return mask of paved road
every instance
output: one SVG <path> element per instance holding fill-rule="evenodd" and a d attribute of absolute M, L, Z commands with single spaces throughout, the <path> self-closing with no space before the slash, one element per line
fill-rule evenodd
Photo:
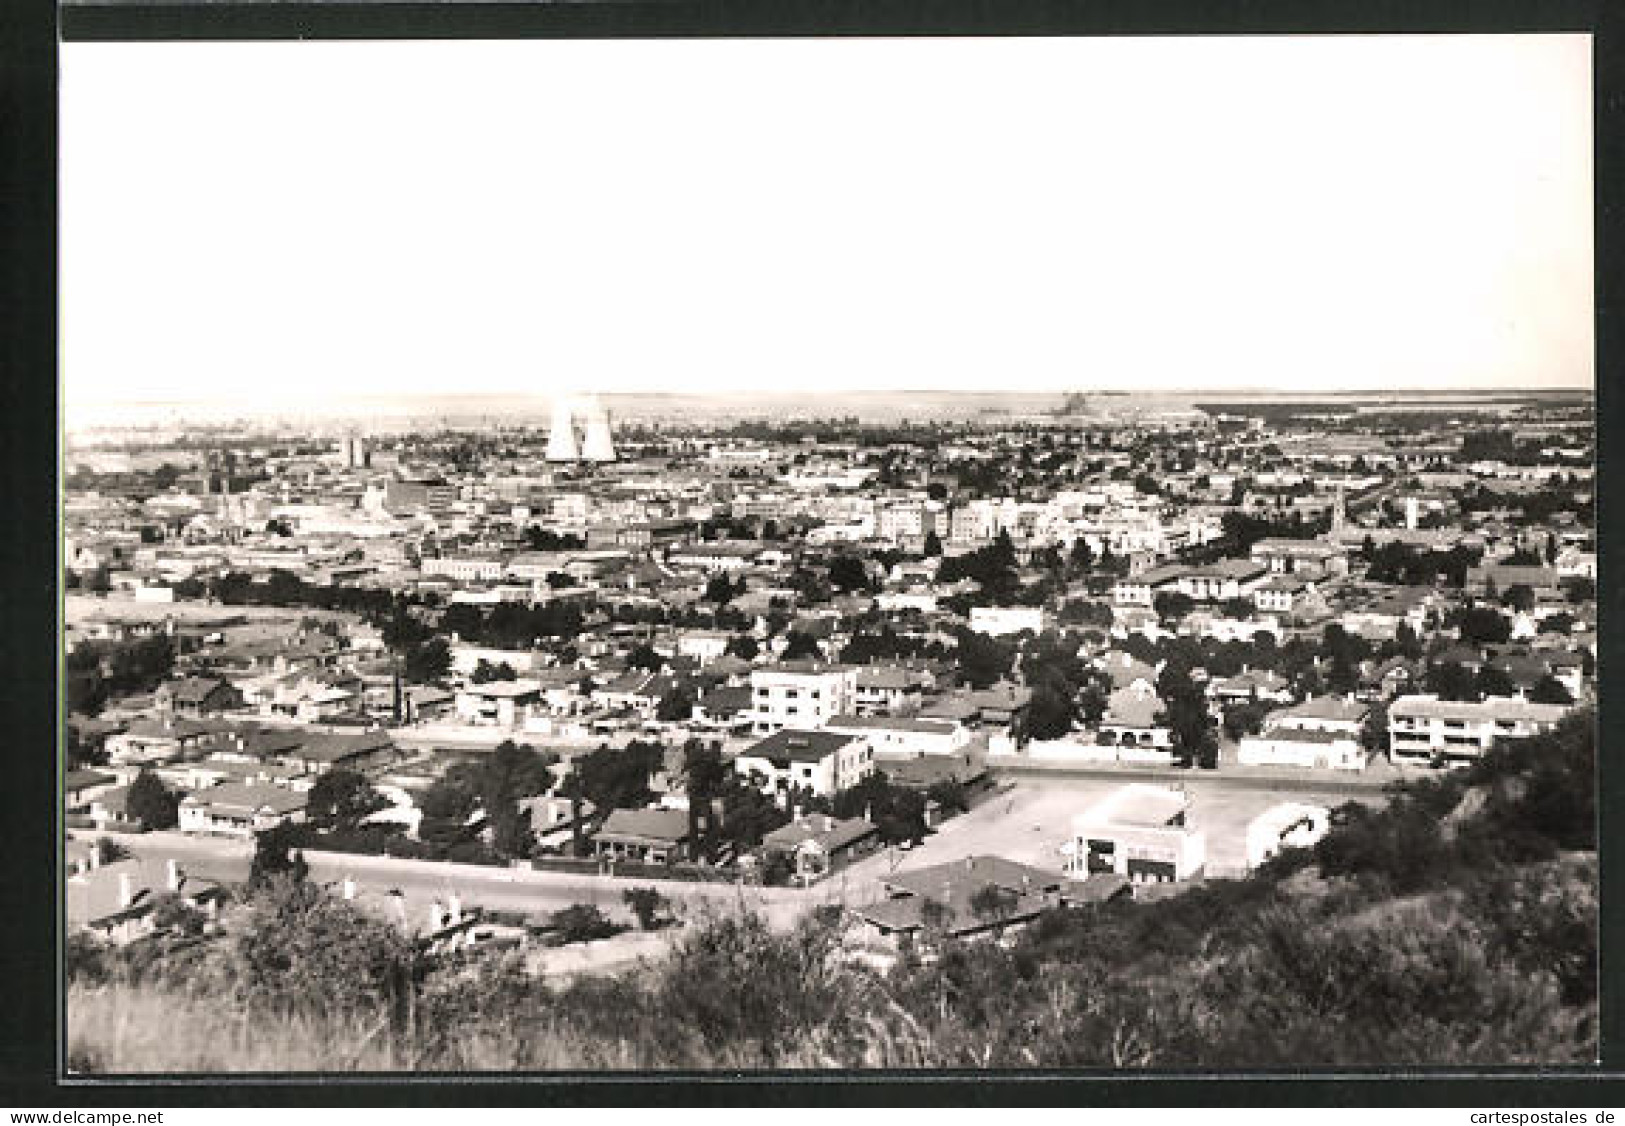
<path fill-rule="evenodd" d="M 727 911 L 742 903 L 755 907 L 777 924 L 788 925 L 811 907 L 834 898 L 842 890 L 832 885 L 810 890 L 649 880 L 452 864 L 378 856 L 351 855 L 313 851 L 305 854 L 313 880 L 336 885 L 349 876 L 371 892 L 399 891 L 413 904 L 447 899 L 454 891 L 467 904 L 540 917 L 572 904 L 591 903 L 609 912 L 624 913 L 622 894 L 632 887 L 653 886 L 692 915 L 709 910 Z M 227 882 L 246 881 L 254 852 L 252 845 L 217 837 L 195 837 L 174 831 L 145 834 L 87 834 L 112 836 L 141 858 L 175 859 L 190 875 Z"/>
<path fill-rule="evenodd" d="M 1344 778 L 1324 775 L 1244 775 L 1226 772 L 1154 768 L 1028 765 L 1017 762 L 992 761 L 989 768 L 996 777 L 1027 784 L 1045 784 L 1063 788 L 1071 781 L 1112 781 L 1123 782 L 1146 781 L 1164 784 L 1183 782 L 1228 789 L 1262 792 L 1329 792 L 1365 796 L 1380 794 L 1382 785 L 1393 778 Z"/>

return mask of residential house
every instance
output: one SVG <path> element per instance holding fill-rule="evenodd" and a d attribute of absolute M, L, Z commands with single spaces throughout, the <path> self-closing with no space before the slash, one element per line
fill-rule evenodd
<path fill-rule="evenodd" d="M 951 937 L 966 937 L 1025 924 L 1047 909 L 1085 898 L 1104 898 L 1105 882 L 1069 888 L 1065 878 L 1055 873 L 995 856 L 972 856 L 936 865 L 892 873 L 881 880 L 889 898 L 851 911 L 886 937 L 916 936 L 932 930 Z M 1109 892 L 1115 893 L 1121 885 L 1113 884 Z"/>
<path fill-rule="evenodd" d="M 252 839 L 255 834 L 284 823 L 303 821 L 309 795 L 288 788 L 262 783 L 224 783 L 189 795 L 179 804 L 179 828 L 184 832 Z"/>
<path fill-rule="evenodd" d="M 859 715 L 908 715 L 918 711 L 926 690 L 934 684 L 935 679 L 929 671 L 904 665 L 890 664 L 873 664 L 857 668 L 853 705 L 853 711 Z"/>
<path fill-rule="evenodd" d="M 69 928 L 87 931 L 115 944 L 124 944 L 156 932 L 155 908 L 171 894 L 209 920 L 216 917 L 225 894 L 217 882 L 187 875 L 175 860 L 129 858 L 104 864 L 99 863 L 94 846 L 65 878 L 63 902 L 65 919 Z"/>
<path fill-rule="evenodd" d="M 481 725 L 493 725 L 504 728 L 515 728 L 523 725 L 540 703 L 541 695 L 539 682 L 529 679 L 491 681 L 480 684 L 471 683 L 458 690 L 455 698 L 454 711 L 460 722 Z"/>
<path fill-rule="evenodd" d="M 1143 680 L 1137 680 L 1129 686 L 1110 693 L 1098 730 L 1097 742 L 1111 743 L 1159 752 L 1172 759 L 1172 732 L 1161 719 L 1162 702 L 1155 690 Z"/>
<path fill-rule="evenodd" d="M 237 709 L 243 705 L 242 694 L 226 679 L 215 677 L 187 677 L 164 682 L 153 693 L 153 704 L 161 716 L 181 716 L 199 718 Z"/>
<path fill-rule="evenodd" d="M 689 816 L 687 811 L 670 809 L 618 809 L 611 812 L 601 827 L 591 838 L 595 855 L 604 858 L 659 864 L 687 859 L 690 846 Z"/>
<path fill-rule="evenodd" d="M 1237 760 L 1241 764 L 1323 768 L 1358 771 L 1366 768 L 1369 756 L 1361 741 L 1361 729 L 1369 710 L 1366 704 L 1335 697 L 1319 697 L 1270 713 L 1259 734 L 1245 737 L 1238 743 Z"/>
<path fill-rule="evenodd" d="M 81 769 L 66 772 L 63 783 L 64 809 L 66 813 L 88 812 L 90 804 L 94 799 L 116 787 L 118 780 L 116 776 L 92 769 Z"/>
<path fill-rule="evenodd" d="M 1275 538 L 1266 538 L 1256 542 L 1250 552 L 1250 560 L 1265 566 L 1273 574 L 1283 574 L 1299 576 L 1308 579 L 1323 579 L 1346 575 L 1349 569 L 1347 548 L 1341 544 L 1323 540 L 1306 540 Z"/>
<path fill-rule="evenodd" d="M 778 854 L 789 858 L 795 876 L 805 884 L 822 878 L 838 867 L 872 851 L 880 844 L 878 827 L 861 816 L 840 821 L 824 813 L 797 817 L 788 824 L 766 835 L 762 843 L 762 850 L 766 855 Z"/>
<path fill-rule="evenodd" d="M 136 721 L 123 732 L 109 737 L 106 743 L 110 763 L 117 764 L 157 763 L 171 761 L 184 751 L 200 744 L 214 729 L 208 724 L 194 719 L 167 717 Z"/>
<path fill-rule="evenodd" d="M 786 791 L 793 786 L 803 787 L 820 796 L 828 796 L 852 786 L 875 769 L 875 751 L 865 737 L 841 731 L 783 728 L 741 751 L 734 760 L 734 770 L 747 777 L 761 776 L 763 791 Z"/>
<path fill-rule="evenodd" d="M 353 733 L 321 733 L 306 738 L 297 748 L 281 752 L 277 760 L 286 766 L 313 775 L 339 769 L 366 774 L 381 770 L 399 761 L 400 753 L 387 731 L 376 729 Z"/>
<path fill-rule="evenodd" d="M 1290 703 L 1292 698 L 1289 680 L 1269 670 L 1244 668 L 1242 672 L 1232 677 L 1210 679 L 1205 691 L 1216 710 L 1240 704 L 1259 702 L 1283 704 Z"/>

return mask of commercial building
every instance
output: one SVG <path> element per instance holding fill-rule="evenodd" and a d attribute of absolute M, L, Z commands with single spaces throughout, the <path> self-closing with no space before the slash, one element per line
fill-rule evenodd
<path fill-rule="evenodd" d="M 1189 795 L 1182 790 L 1144 783 L 1132 783 L 1122 787 L 1074 819 L 1073 838 L 1062 846 L 1067 871 L 1076 877 L 1109 873 L 1122 876 L 1134 883 L 1156 883 L 1186 880 L 1203 870 L 1206 858 L 1206 836 L 1191 824 Z"/>

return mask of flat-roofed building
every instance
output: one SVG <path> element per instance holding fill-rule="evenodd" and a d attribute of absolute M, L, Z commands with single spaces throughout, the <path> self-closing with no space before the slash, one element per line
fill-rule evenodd
<path fill-rule="evenodd" d="M 751 723 L 756 734 L 766 735 L 787 727 L 819 728 L 832 716 L 854 712 L 857 677 L 856 668 L 817 662 L 787 662 L 753 669 L 750 675 L 752 696 Z"/>
<path fill-rule="evenodd" d="M 1395 763 L 1453 765 L 1475 760 L 1499 740 L 1528 737 L 1553 728 L 1571 709 L 1566 705 L 1542 704 L 1515 697 L 1492 697 L 1480 702 L 1445 701 L 1433 695 L 1412 695 L 1395 698 L 1389 709 L 1389 754 Z"/>
<path fill-rule="evenodd" d="M 1182 790 L 1145 783 L 1129 783 L 1075 818 L 1072 839 L 1062 846 L 1069 872 L 1077 877 L 1108 873 L 1122 876 L 1135 883 L 1161 883 L 1189 879 L 1204 868 L 1206 857 L 1205 835 L 1191 824 L 1189 795 Z"/>
<path fill-rule="evenodd" d="M 971 741 L 972 734 L 965 726 L 951 721 L 892 716 L 836 715 L 826 722 L 825 730 L 860 736 L 868 740 L 880 760 L 956 754 Z"/>

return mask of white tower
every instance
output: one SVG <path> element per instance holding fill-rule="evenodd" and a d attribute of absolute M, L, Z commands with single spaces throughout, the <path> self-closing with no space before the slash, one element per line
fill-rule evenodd
<path fill-rule="evenodd" d="M 579 459 L 580 453 L 576 441 L 573 416 L 574 399 L 559 397 L 554 403 L 550 436 L 545 456 L 549 462 L 572 462 Z"/>
<path fill-rule="evenodd" d="M 613 462 L 616 458 L 608 412 L 594 396 L 583 400 L 582 411 L 585 422 L 584 440 L 580 449 L 581 459 L 591 462 Z"/>

